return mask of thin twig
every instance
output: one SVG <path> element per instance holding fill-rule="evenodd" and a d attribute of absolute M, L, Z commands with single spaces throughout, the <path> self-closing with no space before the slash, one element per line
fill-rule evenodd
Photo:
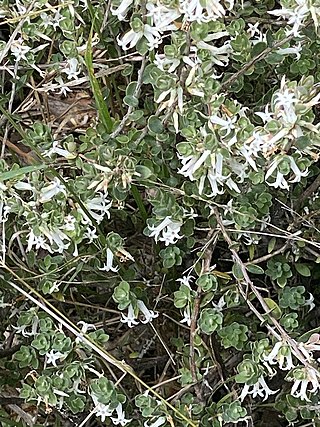
<path fill-rule="evenodd" d="M 304 201 L 309 199 L 313 193 L 314 193 L 319 189 L 320 185 L 320 173 L 311 184 L 310 186 L 306 188 L 306 189 L 302 194 L 297 200 L 294 207 L 295 210 L 299 210 L 301 206 Z"/>
<path fill-rule="evenodd" d="M 170 359 L 173 365 L 176 365 L 176 363 L 174 359 L 173 355 L 169 349 L 159 333 L 151 322 L 150 321 L 150 325 L 156 335 L 164 348 Z"/>
<path fill-rule="evenodd" d="M 262 262 L 264 262 L 272 258 L 277 255 L 282 253 L 288 248 L 289 244 L 289 242 L 287 242 L 287 243 L 278 249 L 270 253 L 255 259 L 244 263 L 245 266 L 253 264 L 258 264 Z"/>
<path fill-rule="evenodd" d="M 247 293 L 243 287 L 243 283 L 253 292 L 264 311 L 264 314 L 268 315 L 274 327 L 273 327 L 267 323 L 265 325 L 271 334 L 279 341 L 285 341 L 290 347 L 295 356 L 304 366 L 314 370 L 314 369 L 309 363 L 299 348 L 297 342 L 291 338 L 276 319 L 271 315 L 270 310 L 262 296 L 251 280 L 246 269 L 245 265 L 239 256 L 224 226 L 220 215 L 216 207 L 214 211 L 216 219 L 225 241 L 228 245 L 233 257 L 235 263 L 240 267 L 243 278 L 242 280 L 236 278 L 239 291 L 252 312 L 257 316 L 262 323 L 265 323 L 265 318 L 255 307 L 247 296 Z"/>
<path fill-rule="evenodd" d="M 134 110 L 134 107 L 130 106 L 129 105 L 127 112 L 122 119 L 120 123 L 116 129 L 109 137 L 114 138 L 120 134 L 120 133 L 123 129 L 130 115 Z M 140 70 L 139 70 L 138 74 L 137 85 L 133 96 L 137 98 L 139 98 L 138 97 L 140 93 L 142 83 L 143 75 L 146 63 L 146 59 L 147 58 L 143 57 Z"/>
<path fill-rule="evenodd" d="M 197 369 L 195 355 L 195 345 L 194 341 L 197 333 L 197 324 L 200 308 L 201 298 L 202 294 L 202 290 L 200 286 L 198 286 L 195 297 L 194 302 L 193 310 L 191 315 L 190 332 L 190 368 L 192 379 L 194 384 L 195 392 L 197 396 L 199 402 L 203 402 L 203 398 L 201 388 L 198 382 L 197 375 Z M 214 230 L 210 230 L 208 234 L 208 239 L 206 244 L 204 250 L 202 258 L 202 274 L 208 273 L 210 270 L 212 254 L 217 240 L 218 233 Z"/>
<path fill-rule="evenodd" d="M 19 350 L 22 344 L 18 344 L 14 346 L 6 349 L 0 349 L 0 359 L 3 358 L 9 357 L 11 356 Z"/>
<path fill-rule="evenodd" d="M 221 91 L 228 89 L 239 77 L 245 73 L 255 64 L 265 58 L 273 51 L 278 48 L 280 48 L 283 44 L 287 43 L 292 40 L 295 36 L 292 34 L 276 43 L 272 46 L 265 49 L 259 54 L 256 56 L 250 61 L 242 66 L 240 70 L 235 73 L 229 78 L 224 82 L 221 85 Z"/>

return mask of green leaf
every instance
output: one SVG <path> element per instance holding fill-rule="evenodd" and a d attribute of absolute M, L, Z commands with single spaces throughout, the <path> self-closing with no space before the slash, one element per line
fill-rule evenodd
<path fill-rule="evenodd" d="M 14 179 L 21 176 L 21 175 L 25 175 L 32 172 L 39 170 L 46 169 L 48 166 L 45 164 L 40 164 L 42 165 L 38 165 L 28 166 L 6 172 L 1 173 L 0 176 L 0 182 L 6 181 L 7 180 Z"/>
<path fill-rule="evenodd" d="M 276 244 L 276 238 L 274 237 L 269 241 L 268 246 L 268 254 L 269 254 L 273 251 Z"/>
<path fill-rule="evenodd" d="M 244 276 L 243 277 L 243 273 L 241 267 L 239 263 L 235 263 L 232 268 L 232 272 L 235 278 L 239 280 L 242 280 Z"/>
<path fill-rule="evenodd" d="M 304 150 L 305 149 L 312 144 L 312 142 L 309 137 L 305 136 L 301 136 L 296 139 L 295 142 L 296 147 L 300 150 Z"/>
<path fill-rule="evenodd" d="M 152 171 L 147 167 L 143 165 L 137 165 L 136 167 L 136 171 L 139 175 L 139 179 L 147 179 L 152 175 Z"/>
<path fill-rule="evenodd" d="M 138 189 L 135 185 L 131 185 L 131 192 L 136 202 L 140 212 L 141 216 L 146 223 L 148 216 L 146 209 L 144 205 L 143 200 L 140 193 Z M 138 171 L 144 166 L 137 166 L 136 170 Z"/>
<path fill-rule="evenodd" d="M 174 303 L 175 307 L 180 308 L 182 308 L 186 306 L 190 299 L 190 290 L 187 286 L 183 285 L 181 285 L 179 290 L 175 292 L 174 293 Z"/>
<path fill-rule="evenodd" d="M 254 264 L 248 264 L 247 266 L 246 264 L 246 268 L 250 273 L 257 274 L 264 274 L 264 270 L 259 266 Z"/>
<path fill-rule="evenodd" d="M 269 298 L 264 298 L 264 300 L 266 304 L 270 310 L 272 317 L 273 317 L 277 320 L 281 318 L 282 314 L 282 312 L 280 308 L 277 303 L 273 300 Z"/>
<path fill-rule="evenodd" d="M 127 106 L 132 107 L 137 107 L 139 103 L 139 101 L 135 96 L 131 95 L 128 95 L 123 98 L 123 101 Z"/>
<path fill-rule="evenodd" d="M 306 264 L 300 263 L 296 264 L 295 263 L 295 267 L 297 271 L 301 276 L 305 277 L 309 277 L 311 276 L 311 272 L 309 268 Z"/>
<path fill-rule="evenodd" d="M 280 63 L 284 60 L 284 56 L 275 52 L 273 52 L 269 54 L 265 59 L 268 64 L 275 65 Z"/>
<path fill-rule="evenodd" d="M 251 54 L 251 58 L 253 58 L 257 56 L 265 50 L 266 48 L 267 47 L 265 42 L 258 42 L 252 47 Z"/>
<path fill-rule="evenodd" d="M 152 132 L 156 134 L 163 132 L 163 125 L 160 119 L 156 116 L 151 116 L 148 120 L 148 129 Z"/>
<path fill-rule="evenodd" d="M 205 308 L 201 313 L 200 317 L 198 321 L 199 326 L 203 333 L 207 334 L 208 335 L 212 334 L 215 330 L 221 327 L 223 320 L 223 315 L 219 312 L 216 310 L 212 308 Z"/>
<path fill-rule="evenodd" d="M 91 87 L 96 103 L 99 113 L 100 118 L 108 133 L 111 133 L 113 128 L 113 123 L 107 107 L 101 91 L 101 89 L 98 81 L 94 74 L 93 62 L 92 57 L 92 39 L 93 27 L 92 27 L 88 38 L 87 47 L 85 54 L 85 61 L 87 68 Z"/>

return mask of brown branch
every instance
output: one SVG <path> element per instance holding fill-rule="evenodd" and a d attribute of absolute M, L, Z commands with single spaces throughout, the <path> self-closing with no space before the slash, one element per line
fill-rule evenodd
<path fill-rule="evenodd" d="M 305 366 L 311 369 L 314 369 L 309 363 L 299 348 L 296 341 L 290 337 L 277 320 L 271 316 L 270 310 L 262 296 L 251 280 L 246 269 L 246 267 L 234 247 L 233 243 L 224 226 L 217 208 L 214 208 L 215 217 L 225 241 L 228 245 L 233 257 L 235 263 L 239 265 L 243 276 L 243 280 L 236 278 L 239 291 L 245 301 L 250 309 L 266 327 L 269 331 L 278 341 L 283 340 L 290 346 L 295 357 Z M 247 289 L 250 289 L 256 297 L 264 311 L 264 315 L 258 311 L 247 296 L 247 293 L 243 286 L 244 283 L 247 287 Z M 274 327 L 265 322 L 265 315 L 268 315 Z"/>
<path fill-rule="evenodd" d="M 202 294 L 202 290 L 199 285 L 196 292 L 196 296 L 194 301 L 194 305 L 191 317 L 190 332 L 190 369 L 194 385 L 197 398 L 200 403 L 204 403 L 201 388 L 198 382 L 197 375 L 197 369 L 195 357 L 195 346 L 194 342 L 197 331 L 197 324 L 200 308 L 201 298 Z M 208 234 L 208 239 L 203 253 L 202 260 L 202 274 L 208 273 L 210 269 L 212 255 L 217 239 L 217 232 L 214 233 L 214 230 L 210 230 Z"/>
<path fill-rule="evenodd" d="M 38 162 L 40 161 L 36 158 L 35 152 L 31 151 L 25 152 L 15 144 L 11 142 L 8 138 L 5 142 L 5 145 L 22 159 L 24 163 L 28 165 L 32 165 Z M 3 139 L 1 138 L 0 138 L 1 141 Z"/>
<path fill-rule="evenodd" d="M 310 198 L 310 196 L 318 190 L 320 186 L 320 174 L 319 174 L 306 190 L 305 190 L 296 202 L 294 208 L 295 210 L 299 210 L 301 206 L 304 201 Z"/>
<path fill-rule="evenodd" d="M 21 398 L 17 396 L 12 396 L 8 397 L 0 396 L 0 406 L 7 405 L 15 404 L 16 405 L 20 405 L 24 403 L 25 403 L 25 399 Z"/>
<path fill-rule="evenodd" d="M 224 82 L 222 82 L 221 87 L 220 86 L 221 91 L 228 89 L 233 82 L 234 82 L 242 75 L 252 67 L 256 63 L 267 57 L 272 51 L 278 48 L 279 48 L 286 43 L 292 40 L 295 36 L 292 34 L 279 41 L 272 46 L 265 49 L 251 60 L 247 63 L 243 65 L 241 69 L 234 74 Z"/>
<path fill-rule="evenodd" d="M 8 357 L 12 355 L 17 352 L 20 348 L 22 344 L 19 344 L 7 349 L 0 349 L 0 359 L 3 358 Z"/>
<path fill-rule="evenodd" d="M 258 264 L 262 262 L 264 262 L 270 259 L 279 254 L 283 253 L 288 247 L 290 243 L 288 241 L 286 244 L 282 246 L 278 249 L 270 253 L 255 259 L 244 263 L 245 266 L 253 264 Z"/>

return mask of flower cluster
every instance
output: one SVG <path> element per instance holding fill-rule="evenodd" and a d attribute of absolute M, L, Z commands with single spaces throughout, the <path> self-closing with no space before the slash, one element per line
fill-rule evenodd
<path fill-rule="evenodd" d="M 319 0 L 242 1 L 238 0 L 78 0 L 55 2 L 36 0 L 0 0 L 0 52 L 2 92 L 0 96 L 0 281 L 0 364 L 3 390 L 10 392 L 13 383 L 26 404 L 22 409 L 4 405 L 0 413 L 3 424 L 59 425 L 70 419 L 81 425 L 96 423 L 140 427 L 196 426 L 223 427 L 261 418 L 261 402 L 271 407 L 277 424 L 303 426 L 319 418 L 320 383 L 318 309 L 320 302 L 318 288 L 320 249 L 319 210 L 320 103 Z M 28 401 L 37 419 L 29 420 Z"/>

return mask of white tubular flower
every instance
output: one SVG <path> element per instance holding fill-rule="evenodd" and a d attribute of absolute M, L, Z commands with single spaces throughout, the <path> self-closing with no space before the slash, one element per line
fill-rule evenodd
<path fill-rule="evenodd" d="M 74 231 L 75 229 L 76 219 L 73 215 L 69 214 L 64 219 L 64 227 L 63 225 L 64 230 L 69 231 Z"/>
<path fill-rule="evenodd" d="M 268 11 L 268 13 L 288 20 L 288 25 L 292 26 L 292 29 L 286 32 L 288 35 L 293 34 L 296 38 L 300 36 L 299 30 L 302 24 L 308 15 L 309 13 L 309 7 L 305 0 L 296 0 L 297 6 L 293 9 L 289 9 L 283 6 L 282 9 L 272 10 L 274 11 Z"/>
<path fill-rule="evenodd" d="M 315 369 L 311 367 L 306 367 L 295 370 L 298 375 L 299 373 L 299 379 L 294 378 L 294 383 L 291 390 L 291 396 L 310 402 L 310 400 L 307 395 L 307 391 L 312 394 L 316 393 L 320 389 L 319 378 L 319 372 Z M 312 388 L 308 390 L 308 384 L 311 382 Z"/>
<path fill-rule="evenodd" d="M 180 8 L 181 12 L 185 15 L 185 20 L 189 21 L 206 22 L 212 21 L 220 18 L 225 15 L 225 11 L 219 0 L 208 0 L 204 1 L 196 0 L 180 0 Z M 233 8 L 233 2 L 229 2 L 229 9 Z"/>
<path fill-rule="evenodd" d="M 127 325 L 131 328 L 140 323 L 136 320 L 136 318 L 132 304 L 130 304 L 128 308 L 128 313 L 126 317 L 123 312 L 120 321 L 123 323 L 127 323 Z"/>
<path fill-rule="evenodd" d="M 109 272 L 107 271 L 117 272 L 119 269 L 119 267 L 113 267 L 113 253 L 108 247 L 106 253 L 107 258 L 107 262 L 104 264 L 102 268 L 99 268 L 99 270 Z"/>
<path fill-rule="evenodd" d="M 219 130 L 226 131 L 225 136 L 229 135 L 232 130 L 235 129 L 234 123 L 237 121 L 236 117 L 231 118 L 229 117 L 225 118 L 227 119 L 222 119 L 222 118 L 216 115 L 214 115 L 210 117 L 210 122 L 213 124 L 217 124 L 219 128 Z"/>
<path fill-rule="evenodd" d="M 183 314 L 184 316 L 182 320 L 180 320 L 180 323 L 186 323 L 190 328 L 191 324 L 191 311 L 189 303 L 185 308 Z"/>
<path fill-rule="evenodd" d="M 42 226 L 41 225 L 40 230 L 46 236 L 50 243 L 52 252 L 57 252 L 62 253 L 66 248 L 67 250 L 71 242 L 65 243 L 64 244 L 64 240 L 70 241 L 68 240 L 70 240 L 68 236 L 59 229 L 57 227 L 55 228 L 50 229 L 46 226 Z M 52 244 L 55 244 L 57 248 L 56 249 L 52 249 Z"/>
<path fill-rule="evenodd" d="M 268 182 L 268 179 L 277 168 L 279 163 L 280 163 L 281 159 L 280 157 L 276 157 L 272 162 L 265 176 L 265 182 L 270 186 L 272 186 L 276 188 L 280 188 L 289 190 L 289 186 L 282 173 L 278 171 L 277 172 L 276 178 L 275 182 L 272 183 Z"/>
<path fill-rule="evenodd" d="M 61 15 L 59 11 L 57 11 L 54 16 L 54 17 L 45 13 L 41 13 L 40 18 L 41 16 L 41 26 L 44 26 L 45 30 L 48 26 L 51 26 L 56 30 L 62 20 L 66 19 L 65 17 Z"/>
<path fill-rule="evenodd" d="M 56 351 L 52 349 L 51 351 L 45 354 L 46 358 L 46 362 L 47 364 L 51 364 L 56 367 L 57 366 L 56 362 L 61 359 L 61 358 L 65 356 L 64 354 L 58 351 Z"/>
<path fill-rule="evenodd" d="M 14 188 L 21 191 L 29 191 L 34 192 L 34 187 L 28 182 L 19 181 L 14 184 Z"/>
<path fill-rule="evenodd" d="M 296 55 L 296 60 L 299 60 L 301 56 L 300 51 L 301 53 L 302 47 L 302 45 L 300 41 L 296 46 L 287 48 L 279 48 L 275 53 L 285 56 L 286 55 L 292 54 Z"/>
<path fill-rule="evenodd" d="M 271 112 L 269 112 L 269 107 L 268 103 L 265 107 L 265 111 L 263 112 L 255 112 L 254 114 L 258 116 L 262 119 L 264 123 L 266 123 L 270 122 L 273 118 L 273 113 Z"/>
<path fill-rule="evenodd" d="M 309 299 L 306 300 L 304 305 L 309 307 L 309 308 L 308 312 L 312 311 L 315 308 L 314 297 L 310 292 L 309 295 Z"/>
<path fill-rule="evenodd" d="M 146 16 L 151 17 L 153 25 L 158 31 L 162 33 L 166 31 L 176 31 L 178 28 L 173 22 L 177 20 L 181 16 L 181 12 L 176 9 L 169 8 L 157 1 L 157 5 L 149 1 L 146 5 L 147 12 Z"/>
<path fill-rule="evenodd" d="M 40 203 L 44 203 L 47 202 L 53 198 L 53 197 L 61 192 L 66 196 L 67 195 L 65 187 L 60 181 L 58 178 L 54 178 L 54 180 L 47 186 L 41 189 L 40 194 L 40 200 L 39 198 Z"/>
<path fill-rule="evenodd" d="M 161 42 L 161 36 L 158 30 L 148 24 L 142 24 L 141 28 L 137 32 L 132 29 L 127 32 L 121 39 L 118 36 L 117 41 L 119 46 L 124 50 L 132 49 L 138 42 L 143 37 L 147 38 L 149 50 L 151 50 L 159 46 Z"/>
<path fill-rule="evenodd" d="M 143 33 L 144 37 L 148 40 L 148 45 L 150 50 L 151 50 L 158 47 L 160 44 L 162 40 L 161 36 L 158 30 L 159 29 L 154 28 L 147 24 L 145 24 Z"/>
<path fill-rule="evenodd" d="M 85 201 L 85 206 L 89 211 L 92 217 L 96 220 L 98 224 L 102 221 L 105 215 L 106 215 L 109 220 L 110 216 L 110 212 L 109 211 L 112 205 L 112 202 L 107 199 L 107 194 L 102 194 L 104 193 L 99 192 L 95 198 Z M 87 216 L 82 210 L 81 207 L 79 210 L 84 218 L 84 219 L 88 221 L 88 223 L 91 223 L 91 221 Z"/>
<path fill-rule="evenodd" d="M 90 324 L 83 321 L 79 321 L 78 323 L 77 321 L 77 325 L 81 327 L 81 334 L 85 334 L 89 331 L 92 330 L 96 330 L 96 326 L 94 324 Z M 77 337 L 75 340 L 76 343 L 78 343 L 82 341 L 82 339 L 81 337 Z"/>
<path fill-rule="evenodd" d="M 68 60 L 67 61 L 67 66 L 61 71 L 67 75 L 68 80 L 74 79 L 75 80 L 77 79 L 79 74 L 80 74 L 80 70 L 78 70 L 78 65 L 79 63 L 77 59 L 76 58 L 72 58 Z"/>
<path fill-rule="evenodd" d="M 158 317 L 159 313 L 148 309 L 142 300 L 137 300 L 137 305 L 140 311 L 141 311 L 145 318 L 145 319 L 140 321 L 144 324 L 151 322 L 154 318 Z"/>
<path fill-rule="evenodd" d="M 111 11 L 112 15 L 117 16 L 118 20 L 121 21 L 125 20 L 127 13 L 134 0 L 122 0 L 118 6 L 118 7 L 114 8 L 116 7 L 111 6 Z"/>
<path fill-rule="evenodd" d="M 278 390 L 274 391 L 269 388 L 265 381 L 264 377 L 262 376 L 261 376 L 258 381 L 258 382 L 252 385 L 249 385 L 245 384 L 244 387 L 240 396 L 240 401 L 242 402 L 247 395 L 252 395 L 253 399 L 257 396 L 263 397 L 264 401 L 268 399 L 269 396 L 278 392 Z"/>
<path fill-rule="evenodd" d="M 258 171 L 254 158 L 258 158 L 263 149 L 264 145 L 264 141 L 263 137 L 259 134 L 259 132 L 254 131 L 252 137 L 247 141 L 243 144 L 239 151 L 246 160 L 247 163 L 256 171 Z"/>
<path fill-rule="evenodd" d="M 13 41 L 10 48 L 12 53 L 15 57 L 17 62 L 21 60 L 21 59 L 26 60 L 27 60 L 27 57 L 25 55 L 32 49 L 28 46 L 23 44 L 24 42 L 23 38 L 21 37 L 14 41 Z"/>
<path fill-rule="evenodd" d="M 24 325 L 16 327 L 14 325 L 13 328 L 18 332 L 16 333 L 21 333 L 24 337 L 28 337 L 36 335 L 38 328 L 39 323 L 39 319 L 37 315 L 33 316 L 31 327 L 31 331 L 29 332 L 25 330 L 31 326 L 29 325 Z"/>
<path fill-rule="evenodd" d="M 50 157 L 54 154 L 57 154 L 67 159 L 73 159 L 77 156 L 76 155 L 71 153 L 67 150 L 64 149 L 59 146 L 59 142 L 57 141 L 53 141 L 52 148 L 49 149 L 44 151 L 43 155 L 46 157 Z"/>
<path fill-rule="evenodd" d="M 317 333 L 315 333 L 311 335 L 306 343 L 300 342 L 299 341 L 298 346 L 302 352 L 303 352 L 306 357 L 306 359 L 310 362 L 312 358 L 309 352 L 316 351 L 320 351 L 320 335 Z"/>
<path fill-rule="evenodd" d="M 198 49 L 203 49 L 209 51 L 211 55 L 211 60 L 214 64 L 225 67 L 224 66 L 228 65 L 229 61 L 229 54 L 233 51 L 229 42 L 226 42 L 223 46 L 219 47 L 214 46 L 209 44 L 204 41 L 199 41 L 196 45 Z"/>
<path fill-rule="evenodd" d="M 183 277 L 176 280 L 178 282 L 180 282 L 180 285 L 184 285 L 188 287 L 190 289 L 191 289 L 190 282 L 195 279 L 194 278 L 194 277 L 189 275 L 187 276 L 183 276 Z"/>
<path fill-rule="evenodd" d="M 101 403 L 97 403 L 95 407 L 95 412 L 98 417 L 100 417 L 101 421 L 104 422 L 106 418 L 112 415 L 113 410 L 111 410 L 109 405 L 105 405 Z"/>
<path fill-rule="evenodd" d="M 149 237 L 154 237 L 156 242 L 159 240 L 164 242 L 167 247 L 170 244 L 176 244 L 177 240 L 183 238 L 183 236 L 180 236 L 179 233 L 182 223 L 177 221 L 172 221 L 170 216 L 168 216 L 157 226 L 152 225 L 152 226 L 149 225 L 147 226 L 150 231 Z"/>
<path fill-rule="evenodd" d="M 123 410 L 122 405 L 120 402 L 116 408 L 117 416 L 117 418 L 113 417 L 111 417 L 111 419 L 114 424 L 115 425 L 119 425 L 124 426 L 130 422 L 132 420 L 130 419 L 125 419 L 125 414 Z"/>
<path fill-rule="evenodd" d="M 268 182 L 268 179 L 277 168 L 282 159 L 278 155 L 273 161 L 270 166 L 270 167 L 265 176 L 265 181 L 268 185 L 276 188 L 280 188 L 289 190 L 289 186 L 283 174 L 279 171 L 277 171 L 276 180 L 272 183 Z M 308 167 L 304 172 L 300 171 L 300 170 L 295 162 L 294 158 L 290 156 L 286 156 L 289 160 L 291 170 L 295 174 L 295 178 L 289 181 L 291 183 L 300 182 L 301 178 L 308 175 Z"/>
<path fill-rule="evenodd" d="M 143 36 L 143 32 L 142 31 L 136 32 L 131 29 L 131 30 L 124 34 L 121 40 L 118 36 L 117 41 L 119 46 L 124 50 L 128 50 L 133 48 Z"/>
<path fill-rule="evenodd" d="M 180 64 L 180 59 L 176 58 L 168 58 L 163 54 L 156 53 L 155 58 L 154 64 L 163 71 L 166 71 L 170 73 L 174 72 L 176 69 Z"/>
<path fill-rule="evenodd" d="M 213 197 L 219 194 L 223 194 L 224 192 L 223 186 L 225 181 L 229 188 L 235 189 L 235 191 L 240 192 L 236 184 L 229 176 L 224 176 L 222 172 L 223 172 L 223 156 L 219 153 L 215 154 L 217 155 L 211 157 L 212 167 L 208 170 L 207 175 L 201 177 L 200 182 L 199 189 L 199 193 L 202 194 L 204 185 L 204 182 L 206 177 L 209 181 L 211 188 L 212 192 L 207 197 Z M 223 187 L 220 189 L 218 188 L 218 184 Z"/>
<path fill-rule="evenodd" d="M 166 418 L 164 417 L 160 417 L 155 420 L 155 421 L 150 424 L 148 424 L 148 421 L 145 421 L 144 423 L 144 427 L 159 427 L 163 425 L 166 421 Z"/>
<path fill-rule="evenodd" d="M 107 214 L 107 217 L 110 218 L 110 215 L 109 210 L 112 204 L 107 198 L 107 194 L 104 194 L 100 192 L 97 196 L 90 200 L 86 201 L 86 206 L 89 210 L 94 211 L 94 210 L 102 212 L 103 214 Z"/>
<path fill-rule="evenodd" d="M 179 155 L 178 156 L 181 161 L 183 165 L 183 167 L 182 168 L 178 170 L 178 173 L 183 175 L 183 176 L 187 177 L 192 181 L 196 180 L 195 179 L 193 175 L 205 162 L 208 157 L 210 156 L 211 152 L 210 150 L 206 150 L 199 156 L 197 155 L 184 157 Z"/>
<path fill-rule="evenodd" d="M 274 346 L 272 350 L 269 355 L 264 358 L 265 361 L 272 365 L 278 363 L 281 370 L 290 370 L 292 369 L 296 366 L 293 364 L 291 351 L 290 347 L 283 342 L 282 341 L 278 341 Z"/>
<path fill-rule="evenodd" d="M 166 247 L 170 244 L 174 244 L 178 241 L 176 240 L 183 238 L 183 236 L 180 236 L 179 233 L 181 227 L 181 223 L 175 222 L 173 222 L 162 231 L 162 235 L 163 236 L 159 237 L 159 241 L 163 241 L 165 244 Z"/>
<path fill-rule="evenodd" d="M 249 34 L 250 38 L 254 37 L 256 35 L 260 36 L 261 32 L 258 28 L 260 24 L 261 23 L 257 22 L 254 24 L 248 23 L 248 28 L 247 33 Z"/>
<path fill-rule="evenodd" d="M 84 234 L 84 238 L 87 238 L 89 241 L 89 243 L 92 243 L 94 239 L 97 239 L 98 237 L 98 235 L 96 233 L 96 228 L 94 227 L 91 229 L 88 225 L 86 232 Z"/>
<path fill-rule="evenodd" d="M 290 165 L 291 169 L 295 175 L 295 178 L 289 181 L 290 183 L 299 182 L 301 182 L 300 181 L 302 177 L 306 177 L 308 174 L 309 173 L 308 168 L 304 171 L 303 172 L 301 171 L 300 170 L 292 157 L 290 157 Z"/>
<path fill-rule="evenodd" d="M 277 174 L 275 182 L 271 183 L 270 183 L 266 181 L 266 183 L 270 186 L 274 187 L 275 188 L 279 188 L 287 190 L 289 190 L 289 186 L 286 180 L 285 179 L 283 174 L 278 171 Z"/>
<path fill-rule="evenodd" d="M 299 101 L 291 90 L 287 89 L 284 89 L 285 81 L 283 77 L 281 84 L 281 90 L 275 94 L 274 100 L 275 106 L 275 112 L 278 116 L 283 118 L 286 124 L 290 125 L 294 125 L 297 121 L 297 117 L 294 105 Z"/>
<path fill-rule="evenodd" d="M 33 245 L 37 251 L 40 247 L 41 248 L 48 251 L 52 253 L 52 251 L 50 247 L 46 242 L 46 241 L 43 236 L 39 235 L 40 236 L 36 236 L 33 231 L 34 230 L 31 230 L 27 237 L 28 237 L 28 243 L 26 251 L 28 252 L 32 249 Z"/>
<path fill-rule="evenodd" d="M 4 201 L 1 200 L 0 203 L 0 223 L 5 223 L 8 219 L 8 218 L 10 211 L 10 207 L 5 204 Z M 18 184 L 17 182 L 16 186 Z M 23 184 L 22 182 L 21 184 Z"/>
<path fill-rule="evenodd" d="M 49 294 L 56 292 L 59 292 L 60 290 L 60 288 L 59 288 L 61 284 L 61 281 L 60 283 L 56 281 L 54 281 L 52 286 L 51 286 L 49 290 Z"/>

